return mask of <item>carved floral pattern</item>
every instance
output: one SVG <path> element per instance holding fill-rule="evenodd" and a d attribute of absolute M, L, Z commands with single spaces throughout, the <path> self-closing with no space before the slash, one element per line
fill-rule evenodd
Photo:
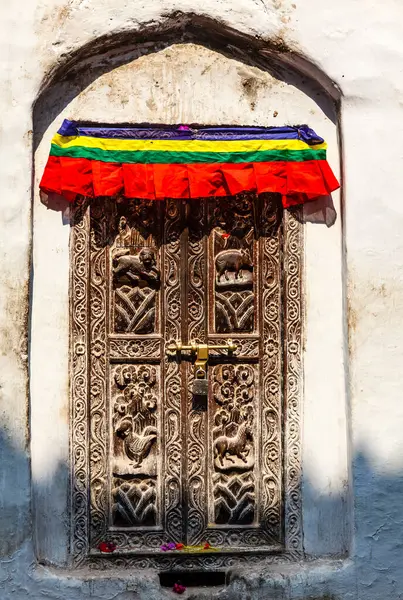
<path fill-rule="evenodd" d="M 110 221 L 114 208 L 111 203 L 105 204 L 101 199 L 97 199 L 91 204 L 90 219 L 89 317 L 90 325 L 90 404 L 91 408 L 90 423 L 90 436 L 89 445 L 91 481 L 90 488 L 90 546 L 97 548 L 100 542 L 105 538 L 108 527 L 108 513 L 107 509 L 109 492 L 107 478 L 108 472 L 107 431 L 107 419 L 105 403 L 106 395 L 106 377 L 107 357 L 106 350 L 107 336 L 106 321 L 107 317 L 106 302 L 108 288 L 106 280 L 107 262 L 106 246 L 110 237 Z"/>
<path fill-rule="evenodd" d="M 286 304 L 285 309 L 285 336 L 284 343 L 287 355 L 287 369 L 285 373 L 286 412 L 285 449 L 285 484 L 286 488 L 285 505 L 285 533 L 286 547 L 291 552 L 302 553 L 302 539 L 301 450 L 300 415 L 302 364 L 302 309 L 301 305 L 302 291 L 302 264 L 303 230 L 296 215 L 286 211 L 285 216 L 284 239 L 284 252 L 285 260 L 284 269 L 286 274 L 285 287 Z"/>
<path fill-rule="evenodd" d="M 110 357 L 113 359 L 120 359 L 123 361 L 126 359 L 151 358 L 156 358 L 160 356 L 161 350 L 161 341 L 157 339 L 146 339 L 110 339 Z"/>
<path fill-rule="evenodd" d="M 71 326 L 72 347 L 70 368 L 72 373 L 71 386 L 71 422 L 72 442 L 71 465 L 72 515 L 72 527 L 71 550 L 73 559 L 76 563 L 80 562 L 87 556 L 89 548 L 89 523 L 88 504 L 90 481 L 88 450 L 89 437 L 88 433 L 89 409 L 87 400 L 88 382 L 89 373 L 87 368 L 89 323 L 88 312 L 89 237 L 89 217 L 88 204 L 81 199 L 76 205 L 72 220 L 72 239 L 70 260 L 72 265 L 70 286 L 71 308 Z"/>
<path fill-rule="evenodd" d="M 192 364 L 187 364 L 187 370 L 188 394 L 187 392 L 188 420 L 187 432 L 189 460 L 187 461 L 188 509 L 188 543 L 195 545 L 203 542 L 202 538 L 207 525 L 206 514 L 206 504 L 207 494 L 204 467 L 206 420 L 206 413 L 193 408 L 192 388 L 194 379 L 194 370 Z M 188 271 L 188 303 L 189 307 L 188 316 L 188 339 L 203 343 L 206 343 L 207 325 L 207 315 L 206 311 L 207 295 L 206 241 L 203 235 L 206 225 L 207 210 L 205 200 L 198 203 L 191 203 L 189 208 Z"/>
<path fill-rule="evenodd" d="M 164 503 L 164 516 L 165 538 L 177 543 L 181 542 L 184 538 L 184 534 L 182 514 L 182 464 L 180 458 L 182 454 L 182 416 L 181 412 L 182 388 L 181 368 L 178 361 L 169 359 L 166 354 L 164 360 L 165 375 L 164 402 L 164 457 L 165 473 L 164 486 L 165 490 Z M 164 339 L 168 344 L 181 339 L 181 252 L 181 203 L 174 200 L 167 200 L 165 214 L 164 265 L 165 300 L 166 308 Z"/>

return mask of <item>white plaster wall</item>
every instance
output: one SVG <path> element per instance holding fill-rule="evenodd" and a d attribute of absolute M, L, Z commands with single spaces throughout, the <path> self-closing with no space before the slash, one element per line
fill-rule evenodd
<path fill-rule="evenodd" d="M 127 3 L 125 0 L 27 0 L 15 8 L 11 3 L 0 3 L 0 175 L 4 202 L 0 213 L 0 415 L 1 415 L 0 554 L 5 558 L 0 569 L 4 598 L 147 598 L 158 590 L 147 580 L 140 584 L 109 579 L 99 584 L 31 568 L 27 366 L 27 283 L 29 282 L 32 105 L 44 79 L 59 64 L 64 64 L 76 49 L 107 33 L 110 37 L 166 22 L 173 10 L 207 16 L 254 39 L 280 42 L 279 49 L 292 48 L 299 55 L 292 58 L 303 68 L 325 74 L 340 87 L 344 168 L 343 236 L 338 222 L 328 229 L 324 225 L 306 224 L 307 246 L 306 380 L 305 381 L 305 542 L 308 553 L 342 547 L 348 537 L 337 520 L 329 522 L 329 514 L 348 500 L 341 492 L 345 480 L 345 405 L 349 419 L 349 466 L 353 480 L 354 506 L 350 561 L 265 570 L 260 579 L 260 595 L 286 598 L 323 597 L 381 599 L 402 597 L 403 573 L 401 569 L 402 495 L 403 493 L 400 383 L 403 249 L 401 235 L 402 211 L 399 208 L 403 80 L 401 75 L 403 6 L 395 1 L 339 0 L 339 3 L 305 0 L 180 0 Z M 39 499 L 58 475 L 63 490 L 66 481 L 67 431 L 64 397 L 68 385 L 62 375 L 66 371 L 66 326 L 55 327 L 56 318 L 61 324 L 68 281 L 66 262 L 67 228 L 60 225 L 60 213 L 45 213 L 42 205 L 35 204 L 35 257 L 33 332 L 43 329 L 32 345 L 32 422 L 46 426 L 46 439 L 40 440 L 40 433 L 32 441 L 34 489 Z M 55 537 L 42 541 L 40 550 L 58 562 L 64 561 L 63 493 L 41 516 L 60 525 Z M 270 125 L 271 100 L 259 100 L 253 112 L 245 105 L 237 117 L 262 115 L 261 123 Z M 335 131 L 319 111 L 308 120 L 331 141 Z M 211 107 L 187 104 L 172 109 L 172 120 L 203 108 L 203 121 Z M 38 257 L 47 254 L 45 266 L 61 268 L 52 290 Z M 257 584 L 237 584 L 231 590 L 239 599 L 257 593 Z M 43 303 L 53 321 L 40 309 L 35 277 L 42 281 Z M 41 406 L 40 395 L 54 402 L 53 408 Z M 216 109 L 230 106 L 216 94 Z M 328 157 L 337 171 L 337 156 Z M 319 352 L 315 340 L 328 351 Z M 345 351 L 345 339 L 349 341 L 349 353 Z"/>

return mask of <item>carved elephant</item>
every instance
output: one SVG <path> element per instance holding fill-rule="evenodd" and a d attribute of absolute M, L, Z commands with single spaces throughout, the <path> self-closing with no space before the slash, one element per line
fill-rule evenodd
<path fill-rule="evenodd" d="M 252 269 L 252 261 L 249 250 L 245 249 L 227 249 L 229 250 L 224 250 L 217 254 L 215 262 L 216 266 L 217 276 L 218 283 L 220 281 L 223 274 L 224 274 L 226 280 L 229 280 L 228 272 L 231 271 L 235 272 L 235 279 L 242 278 L 243 277 L 242 268 L 246 266 Z"/>

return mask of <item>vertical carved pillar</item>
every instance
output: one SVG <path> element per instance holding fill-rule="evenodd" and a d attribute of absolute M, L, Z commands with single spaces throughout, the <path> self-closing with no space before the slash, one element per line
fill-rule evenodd
<path fill-rule="evenodd" d="M 284 392 L 286 410 L 285 419 L 286 423 L 285 436 L 285 537 L 287 550 L 298 554 L 302 553 L 302 510 L 301 487 L 301 426 L 300 419 L 301 411 L 300 407 L 303 385 L 302 348 L 302 290 L 303 232 L 298 213 L 294 214 L 286 210 L 284 222 L 284 265 L 285 279 L 284 283 L 285 303 L 285 338 L 284 342 L 285 366 Z"/>
<path fill-rule="evenodd" d="M 284 303 L 281 268 L 283 247 L 282 207 L 276 194 L 266 194 L 262 200 L 261 227 L 261 244 L 260 267 L 262 292 L 261 296 L 262 316 L 262 333 L 260 341 L 260 350 L 262 358 L 261 388 L 262 400 L 260 423 L 262 442 L 259 455 L 259 460 L 261 467 L 260 489 L 261 489 L 260 517 L 263 527 L 272 532 L 276 540 L 283 540 L 282 506 L 283 502 L 282 467 L 283 463 L 282 434 L 283 423 L 282 400 L 283 361 L 282 354 L 283 343 L 282 328 L 282 318 Z"/>
<path fill-rule="evenodd" d="M 164 490 L 165 498 L 164 507 L 165 538 L 176 542 L 181 542 L 185 534 L 183 521 L 182 488 L 182 455 L 183 451 L 182 428 L 182 383 L 180 363 L 178 357 L 170 358 L 165 354 L 164 362 L 165 366 L 165 379 L 164 388 L 165 392 L 164 419 L 164 439 L 165 447 L 163 453 Z M 181 269 L 181 237 L 182 213 L 180 201 L 166 200 L 164 258 L 164 293 L 165 321 L 164 340 L 167 345 L 180 339 L 182 331 L 181 280 L 183 276 Z"/>
<path fill-rule="evenodd" d="M 108 290 L 107 279 L 108 275 L 107 258 L 108 243 L 110 239 L 110 211 L 113 205 L 98 198 L 92 202 L 90 210 L 91 227 L 90 244 L 90 262 L 89 285 L 90 351 L 89 355 L 90 375 L 89 401 L 90 405 L 90 436 L 89 443 L 91 482 L 90 495 L 90 546 L 95 549 L 100 541 L 106 537 L 108 528 L 109 501 L 107 476 L 109 455 L 107 447 L 108 439 L 106 405 L 107 383 L 106 379 L 108 354 L 107 347 L 107 313 L 108 309 L 107 296 Z"/>
<path fill-rule="evenodd" d="M 194 370 L 193 365 L 189 363 L 186 367 L 187 375 L 187 405 L 186 409 L 187 429 L 187 520 L 188 524 L 187 539 L 189 544 L 195 544 L 202 543 L 205 529 L 207 525 L 206 514 L 207 492 L 207 483 L 205 475 L 205 465 L 207 449 L 206 438 L 206 427 L 207 415 L 204 411 L 192 409 L 192 385 L 194 378 Z M 201 200 L 197 202 L 189 202 L 188 209 L 188 266 L 188 287 L 187 291 L 188 313 L 188 341 L 206 343 L 207 339 L 208 296 L 207 275 L 207 200 Z"/>
<path fill-rule="evenodd" d="M 71 331 L 70 365 L 71 371 L 71 448 L 71 551 L 73 563 L 79 563 L 87 555 L 89 543 L 88 528 L 89 483 L 88 446 L 89 441 L 88 434 L 89 407 L 88 402 L 88 341 L 89 331 L 88 308 L 89 266 L 89 212 L 88 203 L 81 201 L 74 211 L 72 221 L 71 248 L 71 274 L 70 283 L 71 305 L 70 323 Z"/>

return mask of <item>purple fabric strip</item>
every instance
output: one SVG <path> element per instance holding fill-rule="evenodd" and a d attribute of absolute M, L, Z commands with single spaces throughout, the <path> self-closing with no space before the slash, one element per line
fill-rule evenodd
<path fill-rule="evenodd" d="M 91 137 L 125 139 L 184 140 L 194 139 L 210 141 L 220 140 L 225 141 L 266 139 L 271 140 L 285 139 L 292 140 L 301 140 L 310 145 L 323 143 L 325 141 L 306 125 L 278 127 L 244 127 L 240 126 L 230 127 L 208 127 L 192 128 L 188 126 L 159 126 L 143 128 L 137 127 L 120 128 L 116 127 L 97 127 L 81 125 L 73 121 L 65 120 L 57 133 L 64 136 L 87 136 Z"/>

